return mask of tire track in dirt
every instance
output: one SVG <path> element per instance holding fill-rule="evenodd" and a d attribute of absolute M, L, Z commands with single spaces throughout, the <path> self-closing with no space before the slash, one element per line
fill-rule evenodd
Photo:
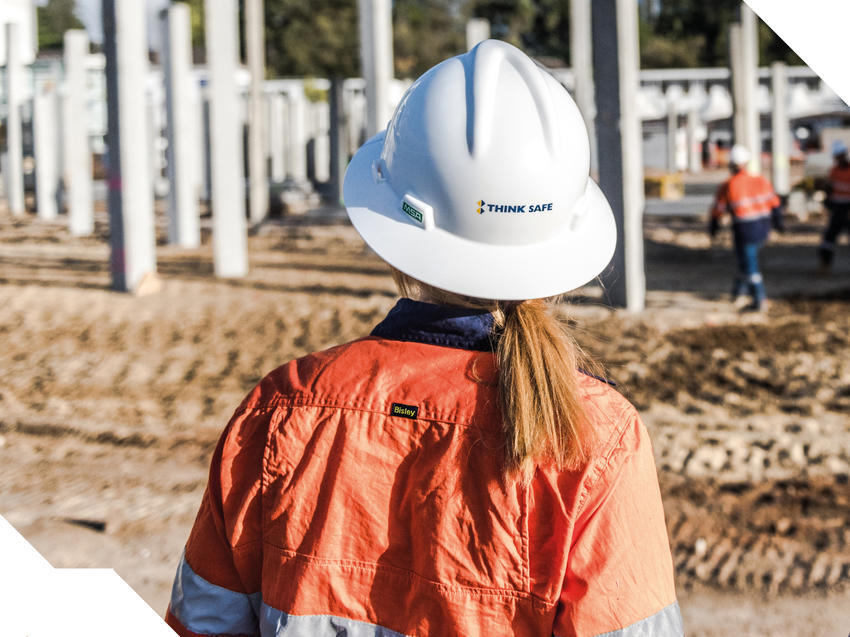
<path fill-rule="evenodd" d="M 758 591 L 768 594 L 801 593 L 813 590 L 827 590 L 850 582 L 850 533 L 846 512 L 850 506 L 850 492 L 845 481 L 816 480 L 766 481 L 756 484 L 718 485 L 686 482 L 665 491 L 665 504 L 678 580 L 686 585 L 707 584 L 726 589 Z"/>

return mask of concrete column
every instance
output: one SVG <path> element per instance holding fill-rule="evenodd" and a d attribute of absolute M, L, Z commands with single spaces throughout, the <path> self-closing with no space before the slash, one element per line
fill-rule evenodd
<path fill-rule="evenodd" d="M 57 90 L 54 77 L 36 87 L 34 96 L 33 125 L 35 164 L 36 205 L 39 218 L 48 221 L 56 219 L 58 213 L 60 162 L 57 150 L 60 146 L 59 139 L 59 115 Z"/>
<path fill-rule="evenodd" d="M 342 205 L 342 183 L 347 161 L 347 150 L 345 140 L 345 133 L 344 92 L 342 78 L 332 78 L 329 94 L 330 126 L 330 173 L 329 177 L 330 187 L 330 197 L 333 203 Z"/>
<path fill-rule="evenodd" d="M 108 120 L 107 143 L 109 160 L 108 169 L 111 264 L 113 288 L 123 291 L 138 291 L 143 281 L 156 273 L 152 182 L 150 176 L 150 162 L 145 151 L 150 135 L 146 113 L 145 84 L 148 69 L 145 0 L 103 0 L 102 5 Z"/>
<path fill-rule="evenodd" d="M 248 147 L 250 188 L 249 205 L 250 219 L 252 223 L 259 223 L 267 216 L 269 197 L 266 151 L 268 131 L 263 113 L 263 96 L 262 89 L 265 76 L 265 50 L 263 7 L 263 0 L 245 0 L 245 27 L 247 62 L 251 75 L 250 98 L 249 137 Z"/>
<path fill-rule="evenodd" d="M 731 79 L 731 87 L 733 107 L 733 143 L 746 145 L 747 141 L 745 111 L 742 103 L 745 98 L 744 89 L 742 39 L 740 23 L 732 23 L 729 27 L 729 52 Z"/>
<path fill-rule="evenodd" d="M 21 116 L 23 77 L 23 69 L 21 61 L 20 27 L 18 23 L 13 22 L 5 24 L 6 48 L 6 57 L 4 90 L 6 97 L 7 112 L 6 125 L 6 139 L 7 147 L 5 193 L 9 209 L 13 215 L 23 215 L 25 211 L 23 168 L 22 120 Z"/>
<path fill-rule="evenodd" d="M 292 181 L 293 139 L 291 131 L 293 115 L 292 116 L 293 106 L 293 101 L 290 90 L 288 89 L 282 93 L 284 101 L 283 111 L 284 117 L 282 125 L 283 145 L 283 163 L 285 171 L 285 176 L 284 181 Z"/>
<path fill-rule="evenodd" d="M 68 211 L 70 232 L 74 235 L 87 235 L 92 233 L 94 228 L 92 185 L 92 157 L 89 141 L 89 119 L 87 99 L 87 71 L 86 62 L 89 51 L 89 41 L 87 33 L 83 30 L 67 30 L 64 36 L 65 92 L 63 108 L 63 175 L 64 189 Z M 146 148 L 145 141 L 140 148 Z"/>
<path fill-rule="evenodd" d="M 236 0 L 205 0 L 205 21 L 209 77 L 211 177 L 213 220 L 213 239 L 215 271 L 219 277 L 240 277 L 246 275 L 248 269 L 244 187 L 242 132 L 243 124 L 240 112 L 235 75 L 238 56 L 238 25 Z"/>
<path fill-rule="evenodd" d="M 210 110 L 209 89 L 203 91 L 200 102 L 201 129 L 199 141 L 199 146 L 203 158 L 203 162 L 200 178 L 202 199 L 211 206 L 212 194 L 212 156 L 210 124 Z"/>
<path fill-rule="evenodd" d="M 772 179 L 775 192 L 782 197 L 787 197 L 790 192 L 790 124 L 788 112 L 788 86 L 786 65 L 781 62 L 774 62 L 771 67 L 772 106 Z"/>
<path fill-rule="evenodd" d="M 313 150 L 314 172 L 315 178 L 318 183 L 324 183 L 328 182 L 330 175 L 330 149 L 329 128 L 330 112 L 328 102 L 323 101 L 312 105 L 313 129 Z"/>
<path fill-rule="evenodd" d="M 761 150 L 760 117 L 757 100 L 758 90 L 758 70 L 759 66 L 758 35 L 758 17 L 743 1 L 740 6 L 741 34 L 741 42 L 743 62 L 744 100 L 745 137 L 747 146 L 751 152 L 752 158 L 749 165 L 749 169 L 754 172 L 761 172 Z"/>
<path fill-rule="evenodd" d="M 599 183 L 613 209 L 617 227 L 617 247 L 611 264 L 602 276 L 612 304 L 633 312 L 643 310 L 645 303 L 645 284 L 642 221 L 644 204 L 643 185 L 641 122 L 634 97 L 639 89 L 639 67 L 637 5 L 633 0 L 595 0 L 592 5 L 593 41 L 606 46 L 593 46 L 593 63 L 597 112 L 596 127 L 598 141 Z"/>
<path fill-rule="evenodd" d="M 167 97 L 165 89 L 166 85 L 163 77 L 162 85 L 154 86 L 152 91 L 148 90 L 148 104 L 152 108 L 151 133 L 153 140 L 153 149 L 152 177 L 154 198 L 165 198 L 169 195 L 170 189 L 168 174 L 168 138 Z M 191 134 L 188 130 L 186 134 Z"/>
<path fill-rule="evenodd" d="M 594 98 L 592 40 L 591 0 L 570 0 L 570 48 L 571 64 L 574 80 L 574 94 L 576 102 L 582 114 L 589 134 L 591 154 L 591 170 L 596 171 L 598 167 L 596 147 L 597 143 L 594 120 L 596 116 L 596 110 Z"/>
<path fill-rule="evenodd" d="M 191 154 L 193 158 L 190 175 L 192 180 L 192 192 L 195 198 L 196 207 L 201 200 L 210 198 L 205 195 L 206 182 L 205 182 L 207 170 L 206 165 L 207 159 L 204 144 L 205 109 L 202 97 L 201 82 L 193 67 L 189 74 L 189 83 L 183 87 L 187 94 L 191 116 L 189 131 L 187 136 Z M 189 61 L 194 63 L 190 56 Z"/>
<path fill-rule="evenodd" d="M 306 147 L 308 139 L 307 134 L 306 99 L 303 92 L 303 86 L 299 85 L 287 89 L 289 120 L 288 124 L 289 136 L 287 163 L 288 177 L 298 187 L 306 186 L 308 182 L 307 171 L 307 156 Z"/>
<path fill-rule="evenodd" d="M 167 180 L 163 178 L 161 174 L 165 161 L 162 152 L 163 148 L 162 133 L 163 124 L 162 117 L 165 106 L 162 102 L 162 95 L 150 94 L 146 91 L 145 100 L 148 136 L 147 143 L 149 170 L 149 175 L 151 182 L 151 189 L 155 197 L 166 197 L 168 188 Z"/>
<path fill-rule="evenodd" d="M 284 132 L 286 112 L 286 101 L 283 94 L 276 93 L 269 96 L 268 102 L 269 114 L 269 148 L 271 171 L 271 179 L 274 184 L 281 184 L 286 178 L 285 165 L 285 137 Z"/>
<path fill-rule="evenodd" d="M 678 115 L 677 102 L 672 100 L 668 100 L 667 105 L 667 117 L 666 140 L 667 144 L 666 159 L 667 172 L 672 173 L 679 171 L 676 159 L 677 152 L 677 145 L 676 140 L 678 129 Z"/>
<path fill-rule="evenodd" d="M 349 155 L 353 155 L 368 136 L 365 131 L 366 127 L 366 117 L 367 107 L 365 94 L 355 89 L 348 93 L 346 103 L 346 117 L 348 132 Z"/>
<path fill-rule="evenodd" d="M 689 172 L 694 173 L 702 172 L 702 166 L 701 139 L 698 138 L 698 132 L 702 124 L 699 111 L 696 107 L 692 107 L 687 114 L 687 130 L 688 166 Z"/>
<path fill-rule="evenodd" d="M 167 169 L 169 184 L 169 219 L 168 234 L 169 242 L 187 248 L 194 248 L 200 245 L 200 228 L 197 201 L 197 188 L 196 167 L 201 158 L 197 154 L 197 144 L 192 135 L 196 117 L 196 105 L 190 92 L 193 86 L 190 11 L 189 5 L 184 3 L 174 3 L 161 12 L 164 39 L 163 43 L 166 96 L 167 128 Z"/>
<path fill-rule="evenodd" d="M 467 50 L 471 50 L 479 43 L 490 38 L 490 24 L 488 20 L 484 18 L 470 18 L 466 24 L 466 40 Z"/>
<path fill-rule="evenodd" d="M 393 78 L 393 60 L 391 6 L 390 0 L 358 0 L 359 10 L 359 24 L 361 59 L 363 74 L 366 84 L 367 112 L 367 137 L 371 137 L 386 128 L 392 113 L 390 101 L 390 84 Z"/>

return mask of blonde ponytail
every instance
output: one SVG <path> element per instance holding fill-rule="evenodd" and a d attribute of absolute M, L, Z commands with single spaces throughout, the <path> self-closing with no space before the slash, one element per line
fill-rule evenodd
<path fill-rule="evenodd" d="M 544 300 L 513 302 L 495 301 L 461 296 L 428 286 L 394 269 L 393 277 L 403 295 L 435 303 L 489 310 L 494 316 L 496 330 L 500 332 L 495 352 L 499 374 L 499 387 L 504 430 L 506 438 L 505 474 L 528 484 L 538 463 L 549 460 L 561 468 L 575 467 L 587 457 L 588 420 L 579 388 L 579 370 L 597 371 L 565 329 Z"/>
<path fill-rule="evenodd" d="M 562 468 L 575 466 L 587 457 L 587 417 L 579 388 L 579 369 L 586 369 L 588 365 L 586 358 L 543 300 L 507 304 L 503 311 L 504 323 L 496 350 L 501 404 L 507 444 L 506 470 L 509 475 L 519 476 L 524 483 L 529 481 L 538 462 L 547 458 Z"/>

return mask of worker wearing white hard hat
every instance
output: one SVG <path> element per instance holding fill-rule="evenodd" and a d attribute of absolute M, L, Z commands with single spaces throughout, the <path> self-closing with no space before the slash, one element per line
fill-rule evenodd
<path fill-rule="evenodd" d="M 589 142 L 580 113 L 564 87 L 517 48 L 490 39 L 426 72 L 405 93 L 387 128 L 357 151 L 345 175 L 344 198 L 350 219 L 369 246 L 391 266 L 403 297 L 367 337 L 291 362 L 269 375 L 241 406 L 223 436 L 210 473 L 210 487 L 180 565 L 167 621 L 179 634 L 372 635 L 531 635 L 650 634 L 662 637 L 682 635 L 670 550 L 650 441 L 635 409 L 609 384 L 588 374 L 589 364 L 544 300 L 585 284 L 607 266 L 615 245 L 615 223 L 607 200 L 589 176 Z"/>
<path fill-rule="evenodd" d="M 850 234 L 850 158 L 848 158 L 848 145 L 842 140 L 833 140 L 831 147 L 834 163 L 830 170 L 826 183 L 827 197 L 825 204 L 829 214 L 829 219 L 819 248 L 820 266 L 818 272 L 821 276 L 827 276 L 830 272 L 838 240 L 843 231 Z"/>
<path fill-rule="evenodd" d="M 758 262 L 759 250 L 768 237 L 772 226 L 778 230 L 784 231 L 781 202 L 769 181 L 761 175 L 748 173 L 747 166 L 751 158 L 750 149 L 736 143 L 730 151 L 729 166 L 732 176 L 718 188 L 710 215 L 709 233 L 713 238 L 718 232 L 721 220 L 728 215 L 732 221 L 735 252 L 737 260 L 737 271 L 734 279 L 732 295 L 734 304 L 743 310 L 760 311 L 766 309 L 766 292 Z"/>
<path fill-rule="evenodd" d="M 729 161 L 731 166 L 735 168 L 732 170 L 745 168 L 751 159 L 751 153 L 747 148 L 739 144 L 734 144 L 730 152 Z"/>

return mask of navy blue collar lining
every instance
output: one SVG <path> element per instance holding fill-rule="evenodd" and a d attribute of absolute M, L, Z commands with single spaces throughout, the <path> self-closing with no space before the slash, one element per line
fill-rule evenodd
<path fill-rule="evenodd" d="M 485 310 L 431 304 L 402 297 L 384 319 L 372 330 L 371 335 L 392 340 L 421 343 L 476 351 L 493 352 L 499 337 L 499 331 L 493 329 L 494 319 L 491 313 Z M 616 383 L 579 369 L 583 373 L 615 387 Z"/>
<path fill-rule="evenodd" d="M 402 297 L 384 319 L 372 330 L 371 335 L 394 340 L 422 343 L 478 351 L 493 351 L 493 345 L 497 336 L 493 332 L 494 319 L 490 311 L 431 304 Z"/>

